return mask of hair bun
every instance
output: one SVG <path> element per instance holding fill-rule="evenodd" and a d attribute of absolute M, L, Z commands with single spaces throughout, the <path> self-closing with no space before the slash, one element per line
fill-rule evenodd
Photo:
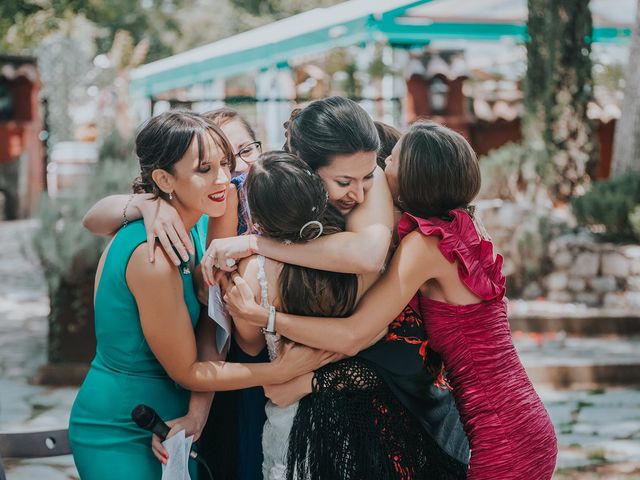
<path fill-rule="evenodd" d="M 289 133 L 292 125 L 295 120 L 300 114 L 302 110 L 301 108 L 294 108 L 291 112 L 289 119 L 283 123 L 283 125 L 285 132 L 285 143 L 283 146 L 283 150 L 290 153 L 294 153 L 291 148 L 290 143 L 290 135 Z"/>

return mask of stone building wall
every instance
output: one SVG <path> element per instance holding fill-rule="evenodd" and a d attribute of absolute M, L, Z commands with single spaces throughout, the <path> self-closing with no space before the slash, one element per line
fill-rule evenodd
<path fill-rule="evenodd" d="M 504 272 L 507 276 L 507 292 L 510 297 L 529 299 L 545 298 L 551 301 L 583 303 L 592 306 L 626 309 L 640 309 L 640 245 L 621 245 L 603 242 L 592 234 L 577 227 L 569 211 L 534 206 L 529 203 L 492 200 L 478 203 L 480 217 L 493 241 L 495 250 L 505 257 Z"/>
<path fill-rule="evenodd" d="M 599 243 L 593 236 L 586 232 L 575 234 L 567 234 L 552 240 L 549 245 L 549 257 L 553 267 L 552 272 L 544 278 L 543 284 L 549 300 L 561 302 L 576 302 L 596 306 L 631 309 L 640 308 L 640 245 L 618 245 L 610 243 Z"/>

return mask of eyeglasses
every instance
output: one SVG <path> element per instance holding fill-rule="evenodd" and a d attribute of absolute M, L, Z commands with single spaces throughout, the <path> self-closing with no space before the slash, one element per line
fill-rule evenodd
<path fill-rule="evenodd" d="M 248 163 L 252 162 L 256 160 L 258 155 L 262 154 L 261 141 L 255 141 L 245 146 L 234 155 L 239 158 Z"/>

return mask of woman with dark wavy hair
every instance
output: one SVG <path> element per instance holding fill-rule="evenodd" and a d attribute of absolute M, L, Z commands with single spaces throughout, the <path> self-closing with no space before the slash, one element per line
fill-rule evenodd
<path fill-rule="evenodd" d="M 419 320 L 408 313 L 389 329 L 385 328 L 369 343 L 376 345 L 362 355 L 320 368 L 315 374 L 318 390 L 298 403 L 277 405 L 269 401 L 263 436 L 263 476 L 264 480 L 377 478 L 390 480 L 411 478 L 464 479 L 464 465 L 445 455 L 425 433 L 409 408 L 400 401 L 379 367 L 379 361 L 402 360 L 404 374 L 410 370 L 416 377 L 406 381 L 418 389 L 426 386 L 430 378 L 424 370 L 425 343 Z M 316 241 L 344 232 L 345 220 L 330 204 L 321 179 L 309 170 L 306 163 L 286 152 L 267 152 L 252 166 L 246 181 L 247 198 L 251 213 L 251 223 L 261 236 L 282 242 L 289 246 Z M 354 310 L 357 300 L 378 276 L 338 273 L 286 264 L 257 255 L 241 261 L 239 272 L 251 288 L 254 300 L 269 309 L 299 314 L 325 316 L 347 316 Z M 278 359 L 286 339 L 255 327 L 235 316 L 235 337 L 244 351 L 257 352 L 267 345 L 271 359 Z M 266 386 L 268 392 L 276 391 L 278 386 Z M 306 383 L 303 376 L 293 382 Z"/>

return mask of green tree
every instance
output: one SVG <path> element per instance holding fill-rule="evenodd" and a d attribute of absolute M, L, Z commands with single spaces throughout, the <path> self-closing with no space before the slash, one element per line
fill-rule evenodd
<path fill-rule="evenodd" d="M 344 0 L 232 0 L 233 4 L 238 7 L 253 15 L 260 16 L 272 16 L 277 19 L 283 18 L 316 8 L 330 6 L 339 3 Z"/>
<path fill-rule="evenodd" d="M 36 47 L 47 35 L 73 25 L 74 19 L 82 16 L 95 26 L 93 33 L 97 52 L 104 53 L 110 49 L 117 31 L 128 31 L 135 43 L 146 39 L 149 43 L 148 61 L 174 54 L 174 39 L 182 34 L 182 26 L 178 20 L 178 12 L 182 9 L 193 8 L 197 0 L 54 0 L 31 1 L 3 0 L 0 4 L 0 46 L 5 50 L 23 54 Z"/>
<path fill-rule="evenodd" d="M 553 200 L 566 203 L 574 194 L 582 193 L 590 180 L 589 170 L 593 167 L 597 150 L 594 145 L 592 125 L 587 116 L 587 104 L 593 97 L 592 63 L 591 58 L 592 19 L 588 0 L 529 0 L 528 32 L 530 37 L 527 43 L 528 65 L 525 83 L 525 103 L 526 113 L 524 125 L 525 139 L 536 149 L 544 151 L 545 164 L 539 167 Z"/>

